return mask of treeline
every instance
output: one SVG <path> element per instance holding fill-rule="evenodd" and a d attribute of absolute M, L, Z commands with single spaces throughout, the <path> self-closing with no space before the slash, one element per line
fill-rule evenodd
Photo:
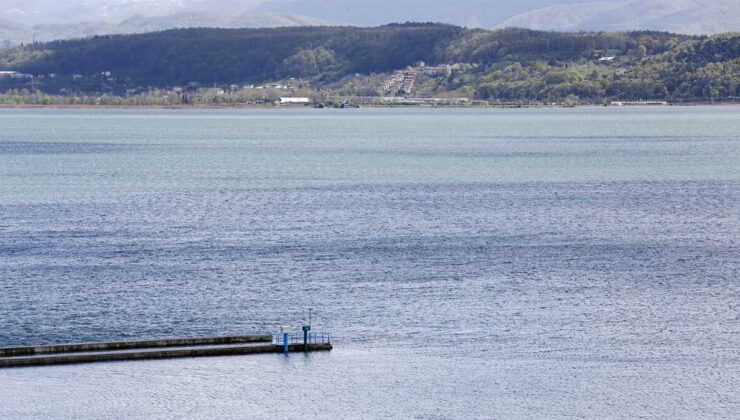
<path fill-rule="evenodd" d="M 51 95 L 38 91 L 32 91 L 25 89 L 12 89 L 0 94 L 0 105 L 21 106 L 51 106 L 55 105 L 72 106 L 172 106 L 227 106 L 250 105 L 273 105 L 282 97 L 286 95 L 285 91 L 276 89 L 240 89 L 232 91 L 225 91 L 219 88 L 201 88 L 196 90 L 186 92 L 160 89 L 154 89 L 133 95 L 124 96 L 112 94 L 92 95 L 82 94 L 60 95 Z M 290 94 L 308 97 L 316 105 L 330 102 L 326 93 L 309 89 L 299 89 Z"/>
<path fill-rule="evenodd" d="M 504 60 L 489 66 L 485 74 L 481 77 L 477 92 L 479 97 L 505 101 L 559 101 L 571 95 L 587 102 L 599 102 L 618 99 L 624 100 L 655 99 L 679 101 L 693 101 L 732 100 L 740 96 L 740 34 L 727 34 L 704 38 L 680 38 L 662 34 L 647 35 L 625 34 L 635 36 L 633 40 L 614 44 L 614 48 L 603 50 L 587 47 L 581 49 L 583 56 L 579 59 L 548 61 L 525 60 L 519 61 Z M 601 56 L 614 56 L 614 61 L 600 63 L 594 58 Z"/>
<path fill-rule="evenodd" d="M 101 91 L 118 88 L 120 93 L 131 87 L 213 86 L 234 83 L 259 83 L 296 78 L 308 80 L 316 87 L 329 87 L 350 95 L 354 86 L 362 86 L 357 95 L 384 94 L 380 89 L 373 93 L 361 77 L 378 84 L 378 76 L 423 61 L 431 64 L 454 63 L 474 63 L 446 78 L 427 83 L 429 95 L 462 95 L 503 102 L 560 102 L 566 99 L 595 103 L 616 99 L 711 100 L 740 97 L 740 34 L 697 37 L 657 32 L 636 32 L 562 33 L 515 29 L 491 31 L 467 29 L 448 25 L 408 23 L 372 28 L 338 27 L 301 27 L 269 29 L 184 29 L 136 35 L 108 36 L 25 46 L 0 52 L 0 70 L 14 70 L 37 75 L 88 75 L 110 72 L 113 76 L 94 89 Z M 31 89 L 61 91 L 58 82 L 38 81 Z M 70 83 L 63 91 L 90 90 L 83 85 Z M 18 86 L 4 85 L 0 79 L 0 90 Z"/>
<path fill-rule="evenodd" d="M 679 42 L 700 39 L 695 37 L 659 32 L 642 31 L 638 32 L 594 32 L 572 33 L 550 32 L 516 28 L 494 31 L 470 31 L 460 39 L 450 44 L 447 50 L 446 59 L 453 61 L 485 63 L 492 63 L 504 61 L 526 63 L 542 61 L 572 61 L 608 55 L 625 55 L 644 48 L 643 53 L 651 55 L 662 53 L 671 47 L 668 41 Z"/>

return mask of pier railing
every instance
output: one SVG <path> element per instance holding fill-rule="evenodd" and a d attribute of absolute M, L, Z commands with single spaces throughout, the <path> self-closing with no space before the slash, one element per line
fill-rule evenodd
<path fill-rule="evenodd" d="M 308 344 L 331 344 L 331 337 L 329 333 L 309 333 L 307 336 Z M 288 345 L 302 345 L 304 342 L 304 337 L 303 332 L 295 332 L 288 335 Z M 284 336 L 281 334 L 274 334 L 272 344 L 282 346 L 284 345 Z"/>

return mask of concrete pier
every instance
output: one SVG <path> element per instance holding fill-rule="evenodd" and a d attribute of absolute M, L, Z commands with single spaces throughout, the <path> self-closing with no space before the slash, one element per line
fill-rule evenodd
<path fill-rule="evenodd" d="M 283 345 L 271 344 L 272 337 L 268 335 L 251 336 L 155 340 L 141 341 L 97 343 L 85 343 L 64 345 L 0 348 L 0 368 L 7 367 L 37 366 L 61 364 L 83 363 L 111 361 L 140 360 L 240 355 L 274 353 L 280 353 L 284 351 Z M 307 351 L 329 351 L 334 347 L 329 343 L 311 343 Z M 293 344 L 289 346 L 289 352 L 304 352 L 304 344 Z"/>
<path fill-rule="evenodd" d="M 0 348 L 0 357 L 21 356 L 26 356 L 43 354 L 85 352 L 113 350 L 121 350 L 141 348 L 158 348 L 191 346 L 229 344 L 256 343 L 269 343 L 272 339 L 271 335 L 251 335 L 247 336 L 233 336 L 202 338 L 189 338 L 161 339 L 138 341 L 106 342 L 55 345 Z"/>

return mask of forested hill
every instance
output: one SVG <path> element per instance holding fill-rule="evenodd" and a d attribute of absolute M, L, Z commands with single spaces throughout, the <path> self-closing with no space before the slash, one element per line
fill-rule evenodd
<path fill-rule="evenodd" d="M 405 66 L 419 60 L 434 62 L 444 58 L 446 48 L 465 34 L 465 29 L 446 25 L 393 25 L 377 28 L 331 27 L 291 27 L 272 29 L 215 29 L 205 28 L 172 30 L 154 33 L 123 36 L 102 36 L 81 40 L 51 42 L 18 49 L 0 55 L 0 66 L 34 74 L 56 73 L 61 74 L 86 74 L 105 71 L 133 77 L 137 82 L 157 85 L 182 84 L 194 81 L 205 84 L 248 81 L 265 81 L 288 77 L 319 76 L 323 79 L 335 79 L 350 73 L 384 72 Z"/>
<path fill-rule="evenodd" d="M 461 64 L 456 71 L 444 78 L 418 82 L 414 94 L 433 95 L 444 93 L 505 101 L 555 101 L 570 95 L 589 100 L 655 98 L 688 99 L 740 97 L 740 34 L 727 34 L 710 37 L 696 37 L 657 32 L 593 33 L 562 33 L 515 29 L 493 31 L 473 30 L 443 24 L 395 24 L 374 28 L 340 27 L 298 27 L 271 29 L 185 29 L 134 35 L 108 36 L 31 45 L 0 51 L 0 69 L 47 76 L 35 84 L 37 90 L 86 89 L 80 85 L 61 86 L 59 80 L 72 75 L 79 77 L 103 73 L 112 75 L 108 83 L 95 86 L 97 90 L 124 86 L 173 87 L 196 83 L 206 86 L 276 81 L 296 78 L 309 81 L 312 85 L 341 90 L 345 94 L 384 94 L 377 85 L 394 70 L 400 70 L 421 61 L 431 64 Z M 0 81 L 0 89 L 8 89 L 8 82 Z M 51 83 L 47 75 L 55 75 L 57 82 Z"/>

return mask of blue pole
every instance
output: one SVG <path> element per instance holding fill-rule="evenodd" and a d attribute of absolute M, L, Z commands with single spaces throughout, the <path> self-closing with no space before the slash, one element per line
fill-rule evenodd
<path fill-rule="evenodd" d="M 289 334 L 287 333 L 283 333 L 284 348 L 284 352 L 286 356 L 288 355 L 289 351 L 289 345 L 288 338 Z"/>

